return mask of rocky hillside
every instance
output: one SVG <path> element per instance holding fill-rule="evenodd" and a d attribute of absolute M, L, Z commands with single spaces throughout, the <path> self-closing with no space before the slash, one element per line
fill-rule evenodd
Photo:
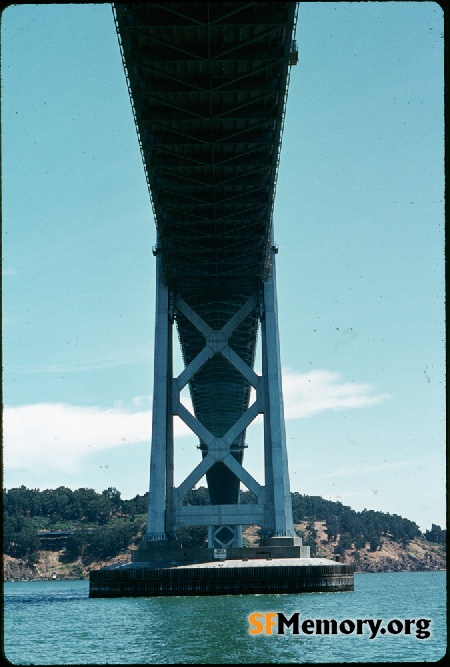
<path fill-rule="evenodd" d="M 50 580 L 54 578 L 59 580 L 82 579 L 87 579 L 89 575 L 89 571 L 102 568 L 106 565 L 110 565 L 121 562 L 129 562 L 130 558 L 129 551 L 118 556 L 108 561 L 104 561 L 94 562 L 87 566 L 83 565 L 81 559 L 69 564 L 64 564 L 59 561 L 59 557 L 62 552 L 44 551 L 39 551 L 39 561 L 35 564 L 28 563 L 20 559 L 13 558 L 7 555 L 3 555 L 4 581 L 43 580 Z"/>
<path fill-rule="evenodd" d="M 356 572 L 384 572 L 446 570 L 446 555 L 444 546 L 430 542 L 422 538 L 414 538 L 404 546 L 386 537 L 382 537 L 380 545 L 376 551 L 371 551 L 368 543 L 364 549 L 349 548 L 340 555 L 341 562 L 354 565 Z M 6 555 L 3 557 L 5 581 L 61 579 L 87 579 L 90 570 L 120 562 L 128 562 L 130 558 L 130 548 L 110 560 L 93 562 L 86 566 L 79 559 L 69 564 L 64 564 L 59 561 L 60 551 L 39 551 L 39 560 L 34 566 L 23 561 Z M 326 522 L 313 522 L 316 533 L 316 556 L 336 559 L 335 551 L 339 543 L 339 535 L 332 541 L 327 541 Z M 249 526 L 243 534 L 248 545 L 258 543 L 257 526 Z M 297 530 L 307 532 L 307 523 L 300 523 L 295 526 Z M 129 547 L 136 548 L 131 542 Z"/>
<path fill-rule="evenodd" d="M 341 562 L 353 565 L 356 572 L 384 572 L 446 570 L 446 546 L 430 542 L 421 537 L 417 537 L 407 543 L 404 547 L 397 542 L 383 535 L 380 545 L 377 550 L 371 551 L 368 542 L 365 548 L 359 549 L 352 548 L 346 549 L 340 557 Z M 328 542 L 325 522 L 314 522 L 314 527 L 317 532 L 316 541 L 316 557 L 336 558 L 335 552 L 339 543 L 339 534 L 335 540 Z M 307 524 L 297 524 L 295 529 L 305 531 Z"/>

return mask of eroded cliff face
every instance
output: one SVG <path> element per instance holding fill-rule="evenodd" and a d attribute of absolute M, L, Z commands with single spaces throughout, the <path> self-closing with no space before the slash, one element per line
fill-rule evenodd
<path fill-rule="evenodd" d="M 3 555 L 4 581 L 43 580 L 50 580 L 54 578 L 58 580 L 83 579 L 88 579 L 90 570 L 95 569 L 99 569 L 107 565 L 130 561 L 130 556 L 129 551 L 118 556 L 108 561 L 93 562 L 88 566 L 84 566 L 80 559 L 70 564 L 64 564 L 59 561 L 59 556 L 64 552 L 39 551 L 39 561 L 35 564 L 26 563 L 24 560 L 13 558 L 7 555 Z"/>
<path fill-rule="evenodd" d="M 363 554 L 358 556 L 351 554 L 342 562 L 354 564 L 355 572 L 391 572 L 414 571 L 446 570 L 446 559 L 437 554 L 426 552 L 422 557 L 418 557 L 413 554 L 401 552 L 395 557 L 384 555 L 380 551 L 377 558 L 371 558 L 370 555 Z"/>
<path fill-rule="evenodd" d="M 4 554 L 3 559 L 4 581 L 36 579 L 36 570 L 35 566 L 28 565 L 23 560 L 12 558 Z"/>

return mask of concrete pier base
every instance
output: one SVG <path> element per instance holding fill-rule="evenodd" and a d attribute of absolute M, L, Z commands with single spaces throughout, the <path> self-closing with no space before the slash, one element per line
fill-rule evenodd
<path fill-rule="evenodd" d="M 151 563 L 135 560 L 129 564 L 113 566 L 90 572 L 89 597 L 119 597 L 195 595 L 219 595 L 292 593 L 309 592 L 338 592 L 354 590 L 354 578 L 352 566 L 341 564 L 328 559 L 293 557 L 275 558 L 266 553 L 263 546 L 258 555 L 222 560 L 218 559 L 196 563 L 164 565 L 155 561 Z M 250 552 L 254 549 L 245 549 Z"/>
<path fill-rule="evenodd" d="M 310 558 L 310 548 L 303 546 L 300 537 L 272 537 L 261 540 L 260 546 L 238 548 L 218 549 L 202 547 L 186 548 L 176 540 L 144 540 L 138 549 L 132 552 L 132 563 L 107 567 L 90 573 L 89 597 L 208 595 L 353 591 L 354 587 L 353 567 L 323 558 Z"/>

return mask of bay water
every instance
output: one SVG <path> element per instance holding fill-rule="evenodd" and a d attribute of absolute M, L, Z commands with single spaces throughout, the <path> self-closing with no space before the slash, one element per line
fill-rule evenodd
<path fill-rule="evenodd" d="M 90 599 L 88 581 L 37 581 L 4 583 L 3 654 L 14 665 L 178 664 L 234 664 L 400 662 L 434 662 L 443 657 L 447 648 L 446 595 L 446 572 L 355 573 L 355 591 L 342 593 L 313 593 L 274 595 Z M 279 612 L 289 619 L 298 612 L 300 624 L 300 634 L 292 634 L 293 626 L 285 630 L 285 634 L 276 634 L 277 626 L 273 627 L 273 634 L 251 634 L 249 630 L 257 628 L 248 621 L 253 612 L 264 621 L 266 612 Z M 301 631 L 303 620 L 335 619 L 342 632 L 335 634 L 308 634 Z M 352 622 L 357 628 L 357 619 L 382 620 L 380 627 L 391 628 L 371 639 L 371 627 L 364 623 L 362 633 L 352 632 Z M 418 632 L 420 618 L 430 621 L 426 632 Z M 404 632 L 406 619 L 416 622 L 409 624 L 410 634 Z"/>

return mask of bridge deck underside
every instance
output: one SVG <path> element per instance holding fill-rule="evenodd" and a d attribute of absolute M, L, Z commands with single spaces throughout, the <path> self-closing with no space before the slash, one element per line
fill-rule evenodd
<path fill-rule="evenodd" d="M 165 279 L 173 292 L 181 296 L 212 329 L 219 330 L 260 287 L 270 271 L 271 224 L 295 15 L 295 2 L 205 2 L 174 3 L 159 3 L 115 5 L 116 19 L 152 201 Z M 224 435 L 248 407 L 250 388 L 248 381 L 222 355 L 214 355 L 189 382 L 196 417 L 216 438 Z M 253 367 L 259 314 L 255 308 L 233 334 L 228 344 L 248 365 Z M 236 502 L 240 481 L 222 464 L 215 464 L 207 476 L 212 503 Z M 184 361 L 187 365 L 205 345 L 204 337 L 181 312 L 175 312 Z M 241 462 L 245 432 L 233 444 L 234 455 Z"/>

